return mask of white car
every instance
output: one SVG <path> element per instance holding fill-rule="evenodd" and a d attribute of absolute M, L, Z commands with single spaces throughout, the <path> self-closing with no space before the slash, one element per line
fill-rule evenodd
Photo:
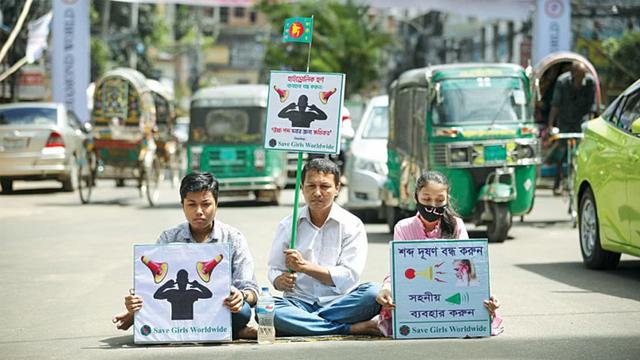
<path fill-rule="evenodd" d="M 37 180 L 54 179 L 62 182 L 63 191 L 74 191 L 74 185 L 77 180 L 77 164 L 74 157 L 84 151 L 83 142 L 87 137 L 85 128 L 72 112 L 67 110 L 63 104 L 55 103 L 37 103 L 23 102 L 10 104 L 0 105 L 0 182 L 3 192 L 7 193 L 13 191 L 13 180 Z"/>
<path fill-rule="evenodd" d="M 387 174 L 388 105 L 388 95 L 373 97 L 368 103 L 358 127 L 352 140 L 346 162 L 345 171 L 348 187 L 348 198 L 345 207 L 362 218 L 368 220 L 378 220 L 384 218 L 380 193 L 386 180 Z"/>

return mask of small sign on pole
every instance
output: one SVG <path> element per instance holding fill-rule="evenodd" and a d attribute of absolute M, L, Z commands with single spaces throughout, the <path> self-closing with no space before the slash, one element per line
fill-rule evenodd
<path fill-rule="evenodd" d="M 218 244 L 171 244 L 167 245 L 134 245 L 134 285 L 136 294 L 143 298 L 144 306 L 134 314 L 134 344 L 155 343 L 231 341 L 231 313 L 223 304 L 223 300 L 230 294 L 231 270 L 228 245 Z"/>
<path fill-rule="evenodd" d="M 393 241 L 391 248 L 392 280 L 393 297 L 396 304 L 393 317 L 393 333 L 395 339 L 474 337 L 490 336 L 491 331 L 490 316 L 483 304 L 484 300 L 489 299 L 488 249 L 486 240 L 448 240 L 444 241 Z"/>
<path fill-rule="evenodd" d="M 340 120 L 343 98 L 344 74 L 332 73 L 311 73 L 276 71 L 272 71 L 269 86 L 268 109 L 265 133 L 265 148 L 269 150 L 278 150 L 315 153 L 335 154 L 339 152 L 340 142 Z"/>

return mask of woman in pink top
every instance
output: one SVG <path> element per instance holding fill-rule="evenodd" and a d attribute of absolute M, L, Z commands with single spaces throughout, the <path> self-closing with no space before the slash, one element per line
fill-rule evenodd
<path fill-rule="evenodd" d="M 417 212 L 415 216 L 401 220 L 395 226 L 393 240 L 444 239 L 469 239 L 464 223 L 451 206 L 449 200 L 449 185 L 448 180 L 442 173 L 435 171 L 426 171 L 417 179 L 415 193 Z M 384 281 L 376 300 L 382 307 L 379 326 L 384 335 L 392 336 L 391 317 L 391 311 L 395 306 L 391 292 L 391 277 L 387 276 Z M 499 306 L 498 300 L 492 296 L 483 303 L 492 317 L 492 335 L 501 332 L 501 318 L 496 315 L 496 310 Z"/>

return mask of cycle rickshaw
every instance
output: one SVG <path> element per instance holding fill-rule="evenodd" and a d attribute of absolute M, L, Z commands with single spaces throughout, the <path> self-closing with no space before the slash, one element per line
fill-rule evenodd
<path fill-rule="evenodd" d="M 152 79 L 147 79 L 147 84 L 151 90 L 153 97 L 156 110 L 156 124 L 154 128 L 154 137 L 157 147 L 157 151 L 164 168 L 169 171 L 173 188 L 179 185 L 181 169 L 180 166 L 180 161 L 182 154 L 181 148 L 174 134 L 176 120 L 175 99 L 172 93 L 163 85 L 157 81 Z"/>
<path fill-rule="evenodd" d="M 154 206 L 159 196 L 159 186 L 163 179 L 163 168 L 162 151 L 156 142 L 157 124 L 157 110 L 153 91 L 144 75 L 133 69 L 120 68 L 109 71 L 97 81 L 94 94 L 94 106 L 91 116 L 91 124 L 93 128 L 93 138 L 87 145 L 87 158 L 79 164 L 79 190 L 82 203 L 90 202 L 92 190 L 96 183 L 95 179 L 111 179 L 116 181 L 116 185 L 123 186 L 126 179 L 136 180 L 141 197 L 145 194 L 150 206 Z"/>
<path fill-rule="evenodd" d="M 532 80 L 533 91 L 536 96 L 536 103 L 534 116 L 538 125 L 543 160 L 537 181 L 537 188 L 552 188 L 557 169 L 556 162 L 562 160 L 562 169 L 564 176 L 561 186 L 562 195 L 566 197 L 568 204 L 568 212 L 575 227 L 576 223 L 577 208 L 574 202 L 574 192 L 573 185 L 575 173 L 575 165 L 574 161 L 577 147 L 582 136 L 582 132 L 572 133 L 558 133 L 547 129 L 548 118 L 553 91 L 557 78 L 563 73 L 570 70 L 571 64 L 577 62 L 585 65 L 593 79 L 595 92 L 592 114 L 597 114 L 600 108 L 601 98 L 599 78 L 594 66 L 584 57 L 576 53 L 568 52 L 555 52 L 542 59 L 534 68 Z"/>

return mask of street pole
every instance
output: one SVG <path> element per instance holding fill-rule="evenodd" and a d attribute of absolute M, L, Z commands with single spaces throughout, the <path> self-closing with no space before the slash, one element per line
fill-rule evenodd
<path fill-rule="evenodd" d="M 131 16 L 130 20 L 131 20 L 130 26 L 132 35 L 132 37 L 136 43 L 132 46 L 130 54 L 130 64 L 129 64 L 131 68 L 136 69 L 137 67 L 137 51 L 138 25 L 139 5 L 136 1 L 131 4 Z"/>

